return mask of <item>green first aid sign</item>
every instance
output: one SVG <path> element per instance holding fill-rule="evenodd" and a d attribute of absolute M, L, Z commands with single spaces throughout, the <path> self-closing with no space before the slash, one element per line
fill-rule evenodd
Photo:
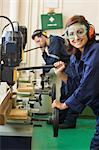
<path fill-rule="evenodd" d="M 42 29 L 45 30 L 55 29 L 59 29 L 63 28 L 63 21 L 62 14 L 60 13 L 56 14 L 54 13 L 52 14 L 42 14 L 41 17 L 41 21 Z"/>

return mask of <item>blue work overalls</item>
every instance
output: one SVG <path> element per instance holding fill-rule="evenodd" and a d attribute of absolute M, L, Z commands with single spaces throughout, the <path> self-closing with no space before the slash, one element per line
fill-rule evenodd
<path fill-rule="evenodd" d="M 46 52 L 43 52 L 42 56 L 46 63 L 46 65 L 53 64 L 56 62 L 61 60 L 62 61 L 66 63 L 69 62 L 69 57 L 71 57 L 67 54 L 66 49 L 64 42 L 64 39 L 58 36 L 56 36 L 50 35 L 49 40 L 50 40 L 49 44 L 50 43 L 48 47 L 49 56 Z M 44 71 L 46 72 L 50 71 L 50 68 L 49 68 Z"/>
<path fill-rule="evenodd" d="M 84 62 L 80 61 L 81 53 L 79 50 L 75 55 L 71 55 L 70 59 L 70 63 L 65 70 L 65 73 L 68 74 L 68 80 L 66 85 L 66 87 L 64 82 L 63 81 L 64 86 L 60 87 L 62 88 L 62 95 L 60 99 L 61 102 L 63 103 L 68 97 L 72 95 L 72 94 L 78 86 L 79 86 L 82 74 L 83 64 L 83 63 Z M 79 114 L 80 113 L 78 113 L 70 108 L 67 111 L 67 109 L 60 111 L 60 120 L 64 120 L 64 123 L 67 123 L 68 120 L 68 124 L 71 123 L 71 124 L 76 123 L 76 120 Z"/>
<path fill-rule="evenodd" d="M 83 70 L 82 75 L 79 86 L 78 87 L 74 92 L 65 102 L 70 108 L 79 113 L 81 113 L 83 109 L 87 106 L 89 106 L 93 111 L 96 116 L 96 131 L 90 145 L 90 149 L 93 150 L 99 150 L 99 43 L 94 40 L 95 41 L 93 41 L 89 43 L 85 46 L 83 55 L 81 59 L 81 62 L 82 60 L 84 64 L 83 66 Z"/>

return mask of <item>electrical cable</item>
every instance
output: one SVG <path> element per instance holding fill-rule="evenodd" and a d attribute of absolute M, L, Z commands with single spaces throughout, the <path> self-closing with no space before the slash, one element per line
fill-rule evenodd
<path fill-rule="evenodd" d="M 2 29 L 2 34 L 4 30 L 6 30 L 4 29 L 10 25 L 10 23 L 5 26 L 4 27 L 4 28 Z M 18 32 L 19 30 L 19 23 L 16 21 L 11 22 L 13 23 L 17 23 L 18 27 Z"/>
<path fill-rule="evenodd" d="M 12 31 L 12 39 L 13 41 L 14 33 L 14 27 L 12 22 L 8 17 L 4 16 L 0 16 L 0 18 L 4 18 L 8 20 L 10 22 L 12 29 L 13 33 Z"/>
<path fill-rule="evenodd" d="M 4 16 L 0 16 L 0 18 L 4 18 L 8 20 L 10 23 L 12 27 L 13 33 L 14 31 L 14 27 L 12 22 L 8 17 Z"/>

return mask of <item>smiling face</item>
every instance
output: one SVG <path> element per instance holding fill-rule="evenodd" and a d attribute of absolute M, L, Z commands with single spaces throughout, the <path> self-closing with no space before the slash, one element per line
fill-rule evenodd
<path fill-rule="evenodd" d="M 67 33 L 68 31 L 67 37 L 70 42 L 70 44 L 76 48 L 77 48 L 81 51 L 83 52 L 84 47 L 86 44 L 88 40 L 87 34 L 87 30 L 86 26 L 79 23 L 76 23 L 72 25 L 67 28 Z"/>

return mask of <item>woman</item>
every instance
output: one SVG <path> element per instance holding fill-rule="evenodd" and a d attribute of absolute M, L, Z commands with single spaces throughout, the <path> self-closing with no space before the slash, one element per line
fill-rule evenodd
<path fill-rule="evenodd" d="M 90 149 L 93 150 L 99 150 L 99 86 L 99 44 L 95 39 L 95 34 L 94 27 L 82 16 L 76 15 L 67 20 L 66 29 L 66 36 L 68 40 L 68 49 L 72 51 L 80 51 L 81 53 L 80 58 L 80 62 L 82 65 L 82 72 L 80 82 L 78 86 L 71 96 L 63 103 L 61 103 L 55 99 L 53 103 L 52 104 L 52 108 L 56 107 L 62 110 L 69 108 L 80 113 L 81 113 L 83 109 L 87 106 L 91 107 L 91 108 L 96 116 L 96 131 L 90 145 Z M 61 62 L 57 62 L 54 64 L 56 68 L 55 70 L 56 74 L 66 83 L 67 81 L 68 83 L 69 77 L 68 75 L 64 73 L 64 69 L 65 65 L 64 63 L 60 61 Z M 75 66 L 76 67 L 77 67 L 76 63 Z M 73 57 L 73 56 L 74 55 L 70 56 Z"/>
<path fill-rule="evenodd" d="M 69 63 L 69 59 L 70 57 L 67 52 L 66 49 L 65 43 L 64 39 L 58 36 L 52 35 L 51 35 L 48 37 L 45 31 L 38 29 L 34 31 L 32 35 L 32 38 L 39 47 L 41 47 L 42 55 L 43 58 L 47 65 L 53 64 L 58 61 L 60 60 L 64 62 L 65 63 Z M 59 128 L 62 129 L 75 128 L 76 126 L 76 122 L 78 115 L 78 113 L 70 109 L 66 110 L 60 110 L 59 113 Z M 77 83 L 72 81 L 72 86 L 70 86 L 71 84 L 65 84 L 63 81 L 61 85 L 61 91 L 60 89 L 61 94 L 60 101 L 63 102 L 64 102 L 64 98 L 69 96 L 74 90 Z M 48 120 L 47 122 L 48 124 L 52 124 L 52 115 Z M 50 68 L 47 68 L 43 69 L 43 72 L 46 73 L 50 71 Z M 68 67 L 68 72 L 70 75 L 71 77 L 71 67 Z M 46 50 L 47 48 L 48 52 L 47 54 Z M 55 81 L 55 77 L 53 81 L 54 83 Z M 76 77 L 76 75 L 74 72 L 73 75 L 74 73 Z M 66 70 L 67 72 L 67 69 Z"/>

